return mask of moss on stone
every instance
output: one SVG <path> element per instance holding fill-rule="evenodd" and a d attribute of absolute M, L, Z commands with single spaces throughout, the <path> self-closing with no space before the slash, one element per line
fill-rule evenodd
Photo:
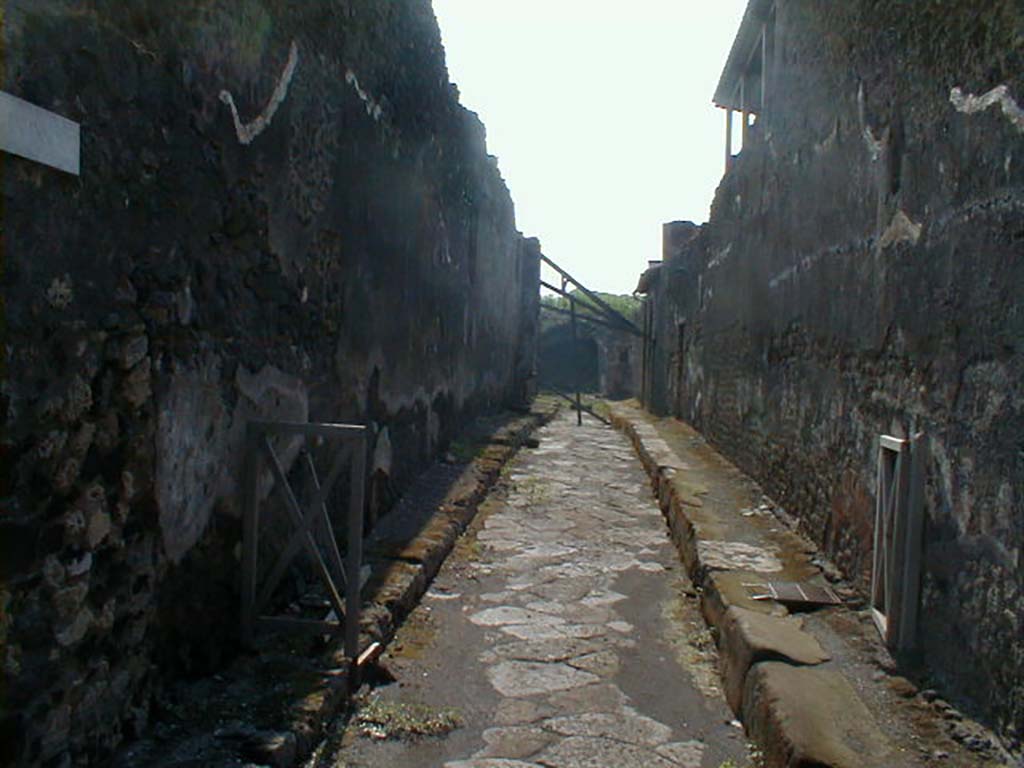
<path fill-rule="evenodd" d="M 421 704 L 383 701 L 376 699 L 362 707 L 356 717 L 357 726 L 361 735 L 380 740 L 391 739 L 405 739 L 429 736 L 441 736 L 460 726 L 461 720 L 456 710 L 449 708 L 434 708 Z"/>

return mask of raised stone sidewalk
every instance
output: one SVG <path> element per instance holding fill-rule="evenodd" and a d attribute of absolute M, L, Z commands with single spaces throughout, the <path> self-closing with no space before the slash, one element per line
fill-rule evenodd
<path fill-rule="evenodd" d="M 795 581 L 826 585 L 823 569 L 837 582 L 840 574 L 818 556 L 815 545 L 797 534 L 757 485 L 708 445 L 700 434 L 679 420 L 654 418 L 633 401 L 608 404 L 612 423 L 629 437 L 648 474 L 683 561 L 701 596 L 701 608 L 718 641 L 722 682 L 729 705 L 762 751 L 767 767 L 828 766 L 836 768 L 891 768 L 923 765 L 976 766 L 1009 764 L 989 734 L 928 690 L 922 691 L 901 675 L 879 639 L 862 601 L 848 585 L 832 584 L 848 604 L 794 616 L 780 603 L 752 599 L 746 585 L 775 581 Z"/>

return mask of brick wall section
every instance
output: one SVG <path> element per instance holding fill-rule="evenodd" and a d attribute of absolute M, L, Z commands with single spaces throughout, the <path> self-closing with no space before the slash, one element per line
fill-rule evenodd
<path fill-rule="evenodd" d="M 209 672 L 235 650 L 240 523 L 237 496 L 243 426 L 249 417 L 368 422 L 385 501 L 443 448 L 467 416 L 526 394 L 534 369 L 539 245 L 517 233 L 510 196 L 485 145 L 478 117 L 460 107 L 446 71 L 437 23 L 427 0 L 290 3 L 266 0 L 196 2 L 9 0 L 3 8 L 4 90 L 82 123 L 82 176 L 70 177 L 13 157 L 3 156 L 3 282 L 7 356 L 2 391 L 0 465 L 0 635 L 3 667 L 2 763 L 65 765 L 69 748 L 86 765 L 144 726 L 162 680 L 177 674 Z M 237 130 L 228 101 L 234 102 L 242 130 Z"/>
<path fill-rule="evenodd" d="M 691 241 L 670 244 L 655 290 L 657 350 L 650 408 L 679 415 L 699 427 L 722 451 L 762 482 L 848 574 L 864 583 L 869 579 L 877 436 L 923 430 L 927 436 L 926 532 L 921 620 L 922 655 L 939 682 L 988 715 L 1012 742 L 1024 733 L 1024 296 L 1024 132 L 1000 107 L 964 115 L 949 101 L 952 87 L 980 95 L 1001 84 L 1024 103 L 1024 18 L 1016 2 L 893 4 L 866 0 L 844 3 L 780 0 L 769 110 L 717 192 L 710 220 Z"/>

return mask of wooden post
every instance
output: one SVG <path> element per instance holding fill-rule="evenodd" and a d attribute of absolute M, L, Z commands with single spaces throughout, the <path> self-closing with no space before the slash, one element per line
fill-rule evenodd
<path fill-rule="evenodd" d="M 741 76 L 740 85 L 741 106 L 742 114 L 741 152 L 747 148 L 749 128 L 749 116 L 750 114 L 747 102 L 746 89 L 746 74 Z"/>
<path fill-rule="evenodd" d="M 733 161 L 732 143 L 733 135 L 733 110 L 729 107 L 725 107 L 726 117 L 726 132 L 725 167 L 727 172 L 731 169 Z"/>
<path fill-rule="evenodd" d="M 648 298 L 646 296 L 642 299 L 643 321 L 643 333 L 641 349 L 641 383 L 639 397 L 640 402 L 642 406 L 646 407 L 647 356 L 648 313 L 647 304 Z"/>
<path fill-rule="evenodd" d="M 573 357 L 577 357 L 579 350 L 577 331 L 576 314 L 576 304 L 575 299 L 569 296 L 570 309 Z M 582 427 L 582 413 L 580 387 L 580 374 L 577 370 L 576 378 L 575 399 L 575 406 L 577 414 L 577 425 Z M 563 276 L 563 289 L 564 291 L 568 283 Z"/>
<path fill-rule="evenodd" d="M 908 541 L 918 536 L 916 543 L 920 545 L 919 533 L 913 533 L 913 519 L 909 512 L 909 501 L 916 501 L 913 490 L 910 486 L 912 472 L 909 440 L 881 434 L 879 439 L 878 460 L 878 472 L 871 593 L 872 616 L 886 645 L 893 650 L 906 646 L 909 636 L 902 625 L 905 616 L 906 584 Z M 915 565 L 920 560 L 915 557 Z"/>

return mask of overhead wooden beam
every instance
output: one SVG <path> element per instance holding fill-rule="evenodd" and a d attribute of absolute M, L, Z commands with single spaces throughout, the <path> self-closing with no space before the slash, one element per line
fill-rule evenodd
<path fill-rule="evenodd" d="M 730 106 L 725 108 L 726 116 L 726 173 L 731 169 L 733 162 L 732 142 L 733 136 L 733 110 Z"/>
<path fill-rule="evenodd" d="M 567 281 L 576 286 L 585 296 L 611 316 L 616 321 L 632 329 L 642 336 L 642 332 L 631 322 L 620 313 L 597 296 L 550 259 L 542 254 L 540 258 L 545 263 L 552 267 L 557 272 Z"/>
<path fill-rule="evenodd" d="M 540 285 L 558 294 L 570 301 L 574 301 L 584 308 L 607 317 L 607 313 L 599 307 L 589 304 L 583 302 L 578 298 L 574 296 L 564 289 L 541 280 Z"/>
<path fill-rule="evenodd" d="M 564 290 L 542 280 L 540 284 L 544 287 L 562 296 L 574 304 L 591 312 L 597 312 L 599 316 L 583 314 L 578 313 L 578 317 L 605 325 L 612 329 L 639 336 L 643 335 L 638 330 L 624 326 L 617 316 L 611 316 L 599 308 L 583 302 L 575 296 Z M 553 307 L 542 303 L 542 307 L 558 312 L 571 315 L 571 311 Z"/>

